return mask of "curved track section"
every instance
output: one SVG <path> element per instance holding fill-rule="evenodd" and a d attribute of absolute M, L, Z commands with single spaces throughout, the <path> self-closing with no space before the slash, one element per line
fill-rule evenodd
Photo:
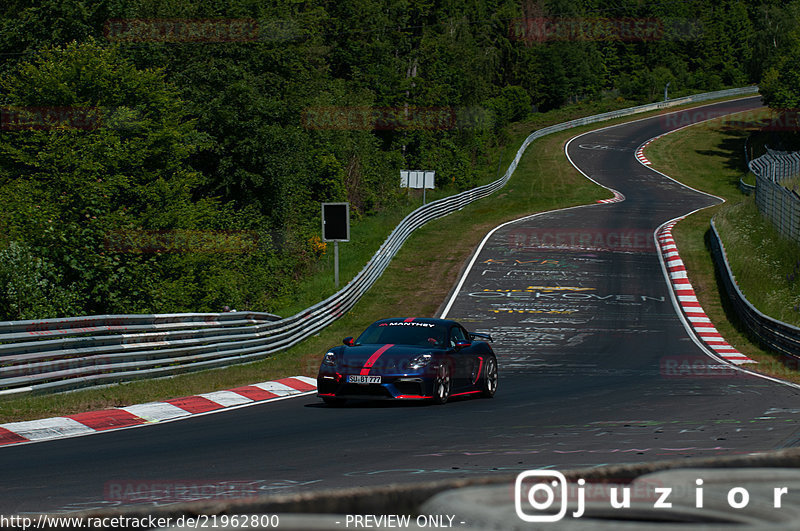
<path fill-rule="evenodd" d="M 723 371 L 687 333 L 672 301 L 652 235 L 656 226 L 716 201 L 711 197 L 686 188 L 638 163 L 633 154 L 644 141 L 670 130 L 670 121 L 657 117 L 588 133 L 569 143 L 568 156 L 590 178 L 621 193 L 626 200 L 536 215 L 496 229 L 480 248 L 449 306 L 448 317 L 461 320 L 474 330 L 493 333 L 500 366 L 500 387 L 494 399 L 455 400 L 443 406 L 376 403 L 329 409 L 311 396 L 133 430 L 124 430 L 82 438 L 0 448 L 0 514 L 43 511 L 62 512 L 136 504 L 150 507 L 195 499 L 287 493 L 305 490 L 434 480 L 513 472 L 534 468 L 570 468 L 681 457 L 741 454 L 798 445 L 797 389 L 732 369 Z M 707 106 L 717 115 L 760 105 L 756 98 Z"/>

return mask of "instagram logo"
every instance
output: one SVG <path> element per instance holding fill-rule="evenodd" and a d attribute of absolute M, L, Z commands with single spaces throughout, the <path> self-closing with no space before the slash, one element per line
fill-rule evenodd
<path fill-rule="evenodd" d="M 564 475 L 557 471 L 532 470 L 520 473 L 516 478 L 514 495 L 516 512 L 519 518 L 527 522 L 553 522 L 561 520 L 565 516 L 567 509 L 567 481 Z M 558 511 L 553 513 L 552 507 L 558 502 Z"/>

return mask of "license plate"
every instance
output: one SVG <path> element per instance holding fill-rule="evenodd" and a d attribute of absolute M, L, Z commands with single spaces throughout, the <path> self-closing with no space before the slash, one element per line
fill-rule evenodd
<path fill-rule="evenodd" d="M 381 376 L 361 375 L 348 375 L 347 379 L 348 383 L 363 384 L 381 384 Z"/>

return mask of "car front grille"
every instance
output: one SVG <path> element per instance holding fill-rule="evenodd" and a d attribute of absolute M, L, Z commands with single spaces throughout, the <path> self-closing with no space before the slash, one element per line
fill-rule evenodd
<path fill-rule="evenodd" d="M 391 394 L 382 386 L 376 385 L 344 384 L 339 390 L 337 394 L 345 396 L 359 396 L 385 398 L 391 398 Z"/>
<path fill-rule="evenodd" d="M 394 383 L 394 386 L 400 395 L 422 395 L 422 389 L 421 382 L 411 381 L 398 381 Z"/>

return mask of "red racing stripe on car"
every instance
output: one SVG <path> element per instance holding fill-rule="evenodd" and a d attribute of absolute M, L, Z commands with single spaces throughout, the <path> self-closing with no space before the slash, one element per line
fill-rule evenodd
<path fill-rule="evenodd" d="M 419 395 L 399 395 L 394 398 L 401 399 L 430 399 L 434 396 Z"/>
<path fill-rule="evenodd" d="M 467 395 L 476 394 L 482 392 L 479 390 L 476 390 L 472 391 L 457 393 L 452 394 L 451 397 L 463 396 Z"/>
<path fill-rule="evenodd" d="M 480 363 L 475 380 L 472 384 L 472 385 L 476 385 L 480 377 L 482 370 L 484 360 L 482 356 L 477 358 L 480 360 Z"/>
<path fill-rule="evenodd" d="M 376 351 L 373 355 L 371 355 L 360 372 L 360 375 L 368 375 L 372 367 L 377 360 L 382 355 L 390 348 L 394 346 L 394 344 L 387 344 L 382 347 Z"/>

